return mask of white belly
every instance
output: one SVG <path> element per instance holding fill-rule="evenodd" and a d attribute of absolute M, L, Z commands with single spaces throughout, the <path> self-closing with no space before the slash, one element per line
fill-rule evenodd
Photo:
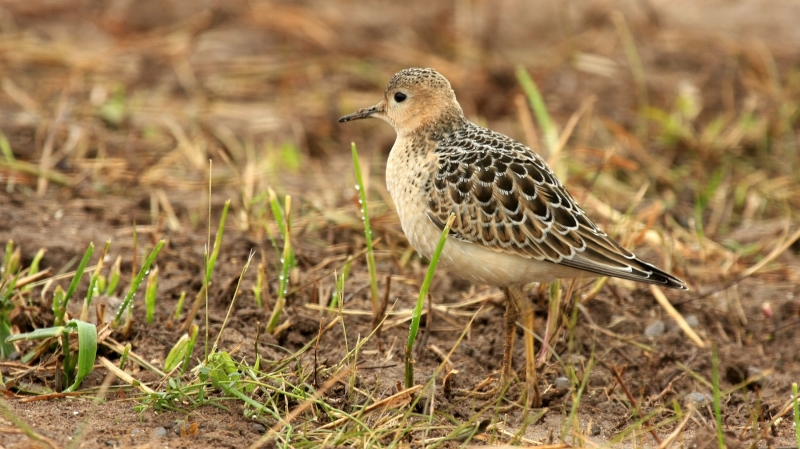
<path fill-rule="evenodd" d="M 446 243 L 439 260 L 439 265 L 459 276 L 474 283 L 501 286 L 517 285 L 533 282 L 550 282 L 560 278 L 572 278 L 586 276 L 585 272 L 556 264 L 524 258 L 510 253 L 498 252 L 475 243 L 471 243 L 449 238 Z M 430 259 L 440 239 L 441 231 L 428 219 L 425 195 L 422 184 L 423 180 L 419 173 L 436 157 L 430 152 L 427 157 L 417 156 L 406 149 L 399 138 L 391 152 L 387 162 L 387 188 L 396 206 L 403 230 L 411 245 L 423 257 Z"/>

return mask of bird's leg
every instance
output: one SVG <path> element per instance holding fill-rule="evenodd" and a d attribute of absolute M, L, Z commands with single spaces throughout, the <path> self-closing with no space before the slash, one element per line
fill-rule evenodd
<path fill-rule="evenodd" d="M 525 394 L 527 406 L 537 407 L 541 407 L 541 394 L 538 387 L 538 382 L 535 362 L 534 339 L 533 335 L 534 323 L 534 309 L 532 304 L 519 286 L 514 286 L 506 289 L 506 293 L 513 302 L 519 312 L 524 332 L 524 338 L 526 358 L 526 385 Z"/>
<path fill-rule="evenodd" d="M 516 326 L 516 322 L 519 316 L 519 312 L 516 304 L 511 295 L 509 288 L 504 288 L 507 298 L 506 297 L 505 326 L 505 340 L 503 360 L 500 382 L 501 388 L 511 380 L 512 376 L 512 367 L 513 347 L 515 336 Z"/>

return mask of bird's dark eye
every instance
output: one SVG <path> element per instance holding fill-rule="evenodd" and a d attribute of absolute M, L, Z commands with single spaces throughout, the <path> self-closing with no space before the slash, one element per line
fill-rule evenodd
<path fill-rule="evenodd" d="M 399 103 L 404 101 L 407 97 L 406 95 L 401 92 L 398 92 L 394 94 L 394 100 Z"/>

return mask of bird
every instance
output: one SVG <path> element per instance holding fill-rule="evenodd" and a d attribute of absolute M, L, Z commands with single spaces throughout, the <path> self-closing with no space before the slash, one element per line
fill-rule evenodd
<path fill-rule="evenodd" d="M 398 135 L 386 163 L 386 184 L 399 216 L 402 229 L 412 247 L 423 257 L 430 259 L 450 216 L 455 216 L 438 263 L 468 281 L 502 288 L 507 298 L 505 320 L 506 340 L 501 381 L 511 374 L 511 349 L 517 317 L 528 331 L 524 333 L 526 354 L 526 405 L 537 407 L 541 405 L 534 360 L 533 305 L 521 289 L 527 284 L 562 279 L 608 276 L 683 290 L 689 289 L 684 281 L 638 258 L 598 228 L 576 202 L 542 157 L 525 145 L 507 136 L 470 122 L 466 117 L 448 80 L 432 68 L 407 68 L 396 73 L 387 84 L 382 99 L 376 104 L 340 118 L 339 123 L 368 118 L 377 118 L 389 123 Z"/>

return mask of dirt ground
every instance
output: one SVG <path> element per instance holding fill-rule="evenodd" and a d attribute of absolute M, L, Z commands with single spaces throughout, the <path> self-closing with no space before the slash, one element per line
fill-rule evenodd
<path fill-rule="evenodd" d="M 208 299 L 209 333 L 222 350 L 245 362 L 284 360 L 340 317 L 297 362 L 299 372 L 338 365 L 371 330 L 369 277 L 364 255 L 356 257 L 345 287 L 343 311 L 323 311 L 347 257 L 365 249 L 349 142 L 357 143 L 368 186 L 379 290 L 391 309 L 380 336 L 371 337 L 351 364 L 353 372 L 321 397 L 347 411 L 395 394 L 401 382 L 409 316 L 428 266 L 408 246 L 382 180 L 386 157 L 395 137 L 391 128 L 376 121 L 337 125 L 337 117 L 377 102 L 390 75 L 408 66 L 434 67 L 449 78 L 468 117 L 547 152 L 514 72 L 523 66 L 536 82 L 560 131 L 577 118 L 558 165 L 571 192 L 598 224 L 641 256 L 688 280 L 691 292 L 663 292 L 702 343 L 694 342 L 645 286 L 612 279 L 591 299 L 592 280 L 576 283 L 575 327 L 559 334 L 553 357 L 539 371 L 547 412 L 530 423 L 519 407 L 483 409 L 485 401 L 464 393 L 498 372 L 503 354 L 504 299 L 499 289 L 471 285 L 444 269 L 437 270 L 430 297 L 435 307 L 422 320 L 422 340 L 416 344 L 416 381 L 427 382 L 453 347 L 448 367 L 455 371 L 445 392 L 440 371 L 433 401 L 444 417 L 428 432 L 400 432 L 372 444 L 424 447 L 476 415 L 493 422 L 467 443 L 456 438 L 439 444 L 569 444 L 575 446 L 656 447 L 676 431 L 673 447 L 718 447 L 711 401 L 712 347 L 718 351 L 723 423 L 727 447 L 796 447 L 792 413 L 783 409 L 800 377 L 800 245 L 795 241 L 800 203 L 800 28 L 800 4 L 792 1 L 576 1 L 354 2 L 345 0 L 284 2 L 8 0 L 0 4 L 0 128 L 14 156 L 0 163 L 0 240 L 19 247 L 26 267 L 40 248 L 47 250 L 41 264 L 55 275 L 73 271 L 89 243 L 112 242 L 106 265 L 121 255 L 122 285 L 159 239 L 168 242 L 158 257 L 159 283 L 155 324 L 146 324 L 144 306 L 136 303 L 131 333 L 111 336 L 157 367 L 181 335 L 189 304 L 201 288 L 208 235 L 215 232 L 226 199 L 231 207 Z M 55 363 L 45 355 L 27 367 L 17 359 L 0 361 L 7 414 L 0 418 L 0 447 L 249 447 L 279 422 L 227 397 L 223 407 L 177 402 L 172 410 L 155 407 L 119 378 L 102 398 L 97 392 L 109 372 L 99 364 L 82 385 L 87 394 L 56 398 Z M 265 333 L 278 285 L 279 256 L 269 237 L 277 229 L 267 202 L 268 187 L 292 198 L 292 241 L 297 260 L 281 332 Z M 52 296 L 55 285 L 66 288 L 71 278 L 55 276 L 51 285 L 37 285 L 15 311 L 14 328 L 20 332 L 53 325 Z M 323 418 L 305 413 L 294 419 L 296 440 L 270 439 L 262 447 L 358 446 L 357 440 L 314 440 Z M 159 392 L 167 388 L 160 376 L 129 362 L 126 372 Z M 267 305 L 257 308 L 253 292 L 258 263 L 266 267 Z M 537 329 L 543 329 L 548 309 L 543 291 L 531 284 L 527 293 L 537 304 Z M 514 353 L 514 370 L 524 378 L 524 350 L 519 331 Z M 555 386 L 571 373 L 587 383 L 579 400 L 575 383 L 560 391 Z M 251 251 L 255 254 L 226 321 L 237 283 Z M 189 298 L 177 322 L 171 319 L 182 291 Z M 26 422 L 45 442 L 29 438 L 13 420 Z M 118 364 L 119 355 L 102 346 L 98 354 Z M 377 426 L 398 410 L 389 409 L 368 423 Z M 74 297 L 85 297 L 89 282 L 83 282 Z M 283 417 L 300 403 L 286 400 Z M 567 430 L 574 404 L 578 424 Z M 520 384 L 513 384 L 507 397 L 518 397 Z M 193 321 L 207 332 L 203 313 Z M 202 360 L 202 344 L 192 354 Z M 680 426 L 674 416 L 689 416 Z"/>

